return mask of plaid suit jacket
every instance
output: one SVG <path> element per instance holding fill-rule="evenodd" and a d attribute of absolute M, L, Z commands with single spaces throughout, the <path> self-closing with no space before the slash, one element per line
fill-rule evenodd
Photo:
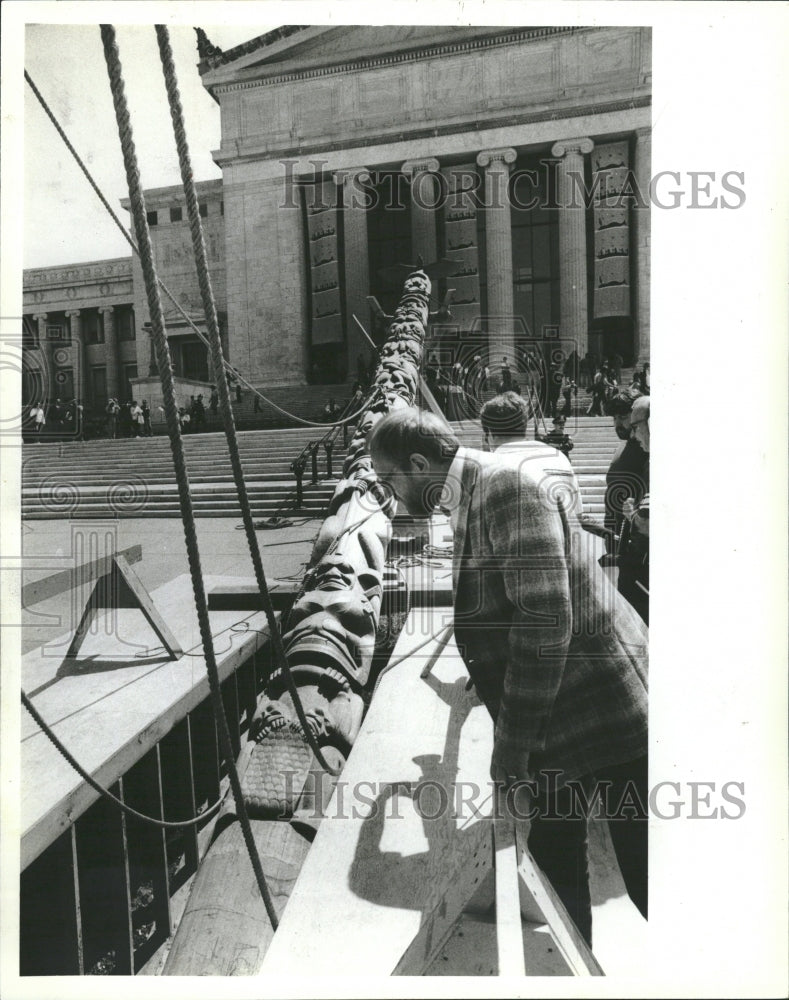
<path fill-rule="evenodd" d="M 617 592 L 597 562 L 593 536 L 583 530 L 567 495 L 533 464 L 469 449 L 465 454 L 460 483 L 454 483 L 457 499 L 453 568 L 456 640 L 478 693 L 495 719 L 493 762 L 521 779 L 547 768 L 560 770 L 558 784 L 641 756 L 647 753 L 647 630 L 639 616 Z"/>

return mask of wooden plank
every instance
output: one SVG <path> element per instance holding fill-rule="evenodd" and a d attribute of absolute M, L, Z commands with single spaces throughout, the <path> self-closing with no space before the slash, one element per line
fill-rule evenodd
<path fill-rule="evenodd" d="M 238 578 L 228 578 L 221 583 L 213 585 L 207 593 L 209 610 L 263 610 L 263 601 L 256 580 L 250 577 L 240 577 Z M 293 580 L 278 581 L 275 579 L 267 582 L 272 604 L 276 611 L 285 611 L 289 610 L 301 586 L 300 582 Z"/>
<path fill-rule="evenodd" d="M 495 914 L 485 915 L 464 912 L 453 927 L 451 932 L 424 973 L 428 976 L 497 976 L 498 968 Z M 528 976 L 567 976 L 571 974 L 546 926 L 523 921 L 523 945 L 526 968 Z"/>
<path fill-rule="evenodd" d="M 518 882 L 518 870 L 515 837 L 512 821 L 506 818 L 496 818 L 494 823 L 495 869 L 496 925 L 498 972 L 500 976 L 524 976 L 526 972 L 524 957 Z"/>
<path fill-rule="evenodd" d="M 134 609 L 121 609 L 113 614 L 105 611 L 112 634 L 89 634 L 84 641 L 82 662 L 61 669 L 69 635 L 27 655 L 22 660 L 22 685 L 40 713 L 80 763 L 107 788 L 210 693 L 189 575 L 183 575 L 153 592 L 154 603 L 164 619 L 172 623 L 175 638 L 186 653 L 178 662 L 165 659 L 164 655 L 136 656 L 159 643 Z M 23 868 L 96 799 L 98 794 L 86 784 L 62 757 L 23 708 L 22 715 L 21 773 L 22 864 Z M 263 613 L 211 612 L 210 619 L 220 677 L 225 678 L 267 641 L 267 627 Z"/>
<path fill-rule="evenodd" d="M 467 672 L 453 641 L 449 643 L 426 679 L 420 675 L 436 644 L 435 638 L 382 676 L 368 713 L 262 967 L 261 975 L 329 975 L 378 976 L 391 974 L 457 882 L 472 868 L 481 840 L 489 840 L 489 763 L 492 750 L 492 724 L 486 709 L 466 687 Z M 449 611 L 420 609 L 410 614 L 393 654 L 394 659 L 405 656 L 431 634 L 439 634 L 450 619 Z M 448 807 L 441 809 L 441 789 L 446 793 Z"/>
<path fill-rule="evenodd" d="M 437 959 L 443 947 L 454 931 L 470 899 L 474 898 L 489 873 L 493 874 L 493 848 L 489 824 L 479 823 L 473 828 L 479 833 L 479 842 L 468 863 L 460 868 L 457 878 L 452 881 L 444 895 L 423 922 L 416 936 L 407 948 L 393 971 L 393 975 L 424 975 Z"/>
<path fill-rule="evenodd" d="M 573 922 L 551 884 L 534 861 L 528 849 L 526 832 L 520 824 L 516 824 L 516 841 L 520 857 L 518 868 L 519 875 L 527 893 L 539 909 L 550 929 L 557 946 L 575 976 L 603 976 L 604 972 Z"/>
<path fill-rule="evenodd" d="M 84 564 L 66 569 L 23 586 L 21 604 L 24 609 L 75 587 L 95 580 L 109 572 L 111 568 L 113 556 L 106 556 Z M 130 565 L 139 562 L 142 557 L 142 546 L 137 544 L 120 551 L 117 555 L 122 555 Z"/>

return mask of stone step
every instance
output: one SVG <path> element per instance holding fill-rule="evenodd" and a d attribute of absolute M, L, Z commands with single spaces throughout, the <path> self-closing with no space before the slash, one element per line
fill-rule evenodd
<path fill-rule="evenodd" d="M 22 512 L 25 519 L 55 517 L 180 516 L 169 441 L 164 438 L 135 440 L 74 442 L 24 446 Z M 317 438 L 311 429 L 291 429 L 241 431 L 238 436 L 241 459 L 254 517 L 270 516 L 292 506 L 295 496 L 295 481 L 289 465 L 308 442 Z M 208 433 L 185 437 L 184 443 L 194 509 L 197 516 L 240 516 L 224 434 Z M 602 514 L 605 474 L 619 442 L 614 433 L 610 417 L 576 419 L 568 429 L 575 443 L 570 457 L 578 475 L 586 512 Z M 321 483 L 310 484 L 310 463 L 305 471 L 303 509 L 322 517 L 334 490 L 346 452 L 340 441 L 332 456 L 335 482 L 325 481 L 326 459 L 324 448 L 320 450 L 318 466 Z M 478 448 L 482 439 L 479 421 L 466 421 L 454 426 L 463 443 Z M 58 498 L 69 500 L 71 489 L 78 494 L 73 504 L 58 504 Z M 134 484 L 141 484 L 135 493 Z"/>

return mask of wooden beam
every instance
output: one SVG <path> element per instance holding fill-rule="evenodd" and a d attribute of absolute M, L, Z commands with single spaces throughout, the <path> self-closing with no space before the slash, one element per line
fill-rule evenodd
<path fill-rule="evenodd" d="M 23 586 L 21 604 L 23 608 L 28 608 L 72 588 L 92 581 L 107 574 L 111 568 L 113 556 L 109 555 L 90 562 L 66 569 Z M 138 544 L 129 547 L 115 554 L 124 557 L 129 564 L 138 563 L 142 557 L 142 547 Z"/>
<path fill-rule="evenodd" d="M 500 976 L 526 976 L 518 883 L 517 849 L 512 821 L 504 818 L 496 818 L 493 823 L 494 833 L 495 861 L 496 932 L 497 938 L 498 972 Z"/>
<path fill-rule="evenodd" d="M 603 976 L 604 972 L 584 939 L 578 930 L 552 886 L 532 857 L 526 843 L 526 831 L 516 822 L 515 836 L 520 858 L 518 866 L 518 873 L 527 893 L 543 915 L 550 928 L 556 944 L 574 975 L 579 976 Z"/>
<path fill-rule="evenodd" d="M 488 773 L 493 733 L 490 715 L 473 693 L 466 690 L 467 672 L 454 641 L 447 644 L 427 678 L 419 676 L 435 650 L 436 638 L 415 650 L 428 637 L 440 634 L 451 619 L 451 611 L 419 609 L 410 613 L 393 653 L 401 661 L 381 678 L 377 691 L 261 969 L 261 975 L 337 974 L 360 976 L 402 973 L 409 964 L 419 970 L 435 951 L 429 935 L 439 942 L 452 927 L 451 914 L 458 915 L 491 865 Z"/>
<path fill-rule="evenodd" d="M 213 586 L 208 593 L 208 610 L 239 610 L 252 611 L 263 610 L 263 603 L 259 588 L 254 578 L 238 578 L 238 580 Z M 282 581 L 271 580 L 267 585 L 274 609 L 279 612 L 289 610 L 300 588 L 300 583 L 294 580 Z"/>
<path fill-rule="evenodd" d="M 148 591 L 123 555 L 119 554 L 109 558 L 110 568 L 104 576 L 99 578 L 88 600 L 66 654 L 66 659 L 76 658 L 90 627 L 99 613 L 105 610 L 115 611 L 120 608 L 135 608 L 139 610 L 154 632 L 171 659 L 176 659 L 183 655 L 183 651 L 156 607 Z"/>

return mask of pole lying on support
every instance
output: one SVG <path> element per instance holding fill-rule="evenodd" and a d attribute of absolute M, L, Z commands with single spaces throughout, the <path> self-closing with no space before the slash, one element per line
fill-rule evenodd
<path fill-rule="evenodd" d="M 431 283 L 425 271 L 416 270 L 407 277 L 402 296 L 380 355 L 369 408 L 361 418 L 349 446 L 342 473 L 314 546 L 302 589 L 283 626 L 283 640 L 291 672 L 309 724 L 318 743 L 332 743 L 348 752 L 360 728 L 364 704 L 361 694 L 369 676 L 383 594 L 384 563 L 394 505 L 379 483 L 366 448 L 366 437 L 373 424 L 394 408 L 411 406 L 415 403 L 429 311 Z M 249 767 L 245 781 L 249 791 L 265 812 L 268 802 L 281 816 L 301 790 L 298 781 L 275 788 L 277 773 L 289 771 L 294 753 L 301 753 L 305 738 L 296 722 L 292 698 L 281 670 L 273 672 L 266 693 L 268 699 L 258 713 L 255 753 L 265 758 L 266 767 Z M 313 476 L 316 472 L 317 454 L 312 449 Z"/>

